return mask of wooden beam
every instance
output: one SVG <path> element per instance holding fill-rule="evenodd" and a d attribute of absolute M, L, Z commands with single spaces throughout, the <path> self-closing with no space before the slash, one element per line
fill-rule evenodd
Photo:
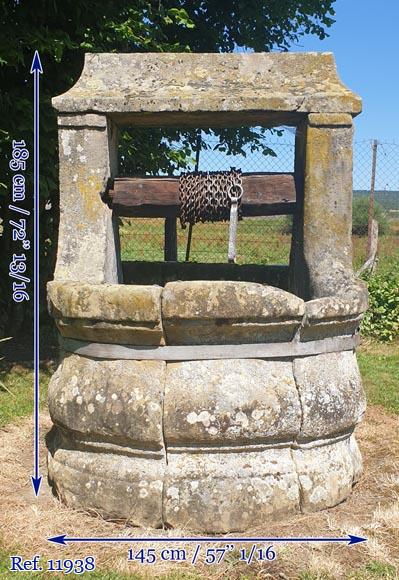
<path fill-rule="evenodd" d="M 114 179 L 107 193 L 105 200 L 113 209 L 116 214 L 123 217 L 177 217 L 179 213 L 179 177 L 124 177 Z M 297 209 L 295 180 L 293 173 L 247 173 L 242 176 L 243 189 L 242 208 L 243 216 L 251 216 L 289 214 L 295 213 Z"/>

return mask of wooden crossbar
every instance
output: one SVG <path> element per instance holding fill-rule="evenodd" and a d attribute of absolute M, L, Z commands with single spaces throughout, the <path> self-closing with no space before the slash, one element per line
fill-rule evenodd
<path fill-rule="evenodd" d="M 117 215 L 124 217 L 179 217 L 179 177 L 117 177 L 111 182 L 104 199 Z M 296 185 L 293 173 L 243 173 L 242 178 L 243 187 L 242 210 L 243 216 L 259 216 L 293 214 L 297 211 L 297 198 Z"/>

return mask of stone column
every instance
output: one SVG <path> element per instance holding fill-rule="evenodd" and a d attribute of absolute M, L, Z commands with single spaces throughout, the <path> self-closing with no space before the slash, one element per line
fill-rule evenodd
<path fill-rule="evenodd" d="M 117 170 L 117 129 L 105 115 L 85 114 L 83 115 L 62 115 L 58 117 L 59 133 L 60 181 L 60 222 L 57 261 L 55 272 L 55 280 L 97 283 L 117 283 L 120 279 L 119 237 L 116 221 L 111 211 L 102 199 L 106 189 L 108 180 Z"/>
<path fill-rule="evenodd" d="M 300 211 L 294 222 L 290 264 L 291 276 L 290 289 L 306 300 L 333 295 L 353 281 L 351 232 L 352 220 L 352 117 L 348 114 L 321 114 L 311 113 L 297 129 L 295 167 L 298 183 Z"/>

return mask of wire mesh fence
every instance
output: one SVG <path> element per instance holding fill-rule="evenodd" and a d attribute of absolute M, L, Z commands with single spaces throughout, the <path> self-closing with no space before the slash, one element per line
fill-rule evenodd
<path fill-rule="evenodd" d="M 291 219 L 287 216 L 265 218 L 246 218 L 239 222 L 237 240 L 237 263 L 256 264 L 288 264 L 291 240 L 290 225 Z M 160 218 L 130 218 L 122 220 L 121 235 L 122 260 L 159 261 L 164 260 L 164 220 Z M 209 263 L 219 263 L 227 261 L 228 236 L 228 222 L 209 223 L 199 223 L 194 226 L 193 230 L 190 254 L 190 261 Z M 179 261 L 185 261 L 188 235 L 188 228 L 182 230 L 178 224 L 177 241 Z"/>
<path fill-rule="evenodd" d="M 357 270 L 366 261 L 367 251 L 368 215 L 371 197 L 374 197 L 373 217 L 377 220 L 379 229 L 378 253 L 380 260 L 380 265 L 384 264 L 384 270 L 389 271 L 396 267 L 399 261 L 399 143 L 388 143 L 375 139 L 356 142 L 354 146 L 354 158 L 353 227 L 354 266 Z M 374 159 L 375 181 L 373 185 L 373 147 L 375 152 Z"/>
<path fill-rule="evenodd" d="M 266 217 L 245 218 L 239 222 L 237 240 L 237 263 L 258 264 L 288 264 L 291 241 L 291 216 L 271 216 Z M 218 148 L 219 140 L 207 137 L 206 148 L 201 151 L 199 159 L 199 171 L 221 171 L 236 167 L 244 173 L 261 172 L 294 172 L 295 134 L 285 131 L 284 138 L 268 140 L 265 144 L 274 154 L 265 155 L 260 151 L 245 151 L 240 155 L 228 155 Z M 381 247 L 389 246 L 388 251 L 397 257 L 399 221 L 399 143 L 377 142 L 375 190 L 375 215 L 380 224 L 380 232 L 384 237 Z M 164 260 L 164 220 L 156 218 L 124 218 L 120 228 L 122 260 L 160 261 Z M 355 268 L 365 259 L 367 242 L 367 218 L 372 170 L 372 152 L 373 140 L 354 142 L 353 188 L 354 192 L 354 222 L 359 223 L 354 237 L 355 259 Z M 190 261 L 209 263 L 227 262 L 228 222 L 214 223 L 196 224 L 193 228 L 190 256 Z M 188 229 L 181 229 L 178 223 L 178 261 L 185 261 Z"/>

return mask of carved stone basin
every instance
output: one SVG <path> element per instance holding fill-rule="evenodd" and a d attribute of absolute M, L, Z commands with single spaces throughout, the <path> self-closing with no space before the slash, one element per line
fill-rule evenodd
<path fill-rule="evenodd" d="M 55 426 L 50 436 L 49 474 L 59 496 L 69 505 L 96 510 L 108 516 L 126 519 L 139 526 L 187 526 L 205 532 L 223 532 L 243 529 L 283 515 L 331 507 L 346 498 L 361 469 L 361 458 L 352 432 L 364 412 L 365 402 L 352 342 L 364 304 L 355 305 L 347 291 L 345 296 L 306 302 L 284 290 L 255 283 L 210 281 L 179 281 L 160 286 L 97 285 L 51 282 L 48 288 L 50 311 L 56 319 L 67 353 L 49 388 L 49 409 Z M 162 360 L 169 345 L 185 345 L 184 360 Z M 132 357 L 151 357 L 144 360 L 128 359 L 129 349 L 113 350 L 113 345 L 140 345 L 141 351 L 134 350 Z M 207 345 L 206 359 L 196 360 L 199 345 Z M 231 358 L 216 345 L 233 349 L 237 358 Z M 224 358 L 212 358 L 213 351 Z"/>

